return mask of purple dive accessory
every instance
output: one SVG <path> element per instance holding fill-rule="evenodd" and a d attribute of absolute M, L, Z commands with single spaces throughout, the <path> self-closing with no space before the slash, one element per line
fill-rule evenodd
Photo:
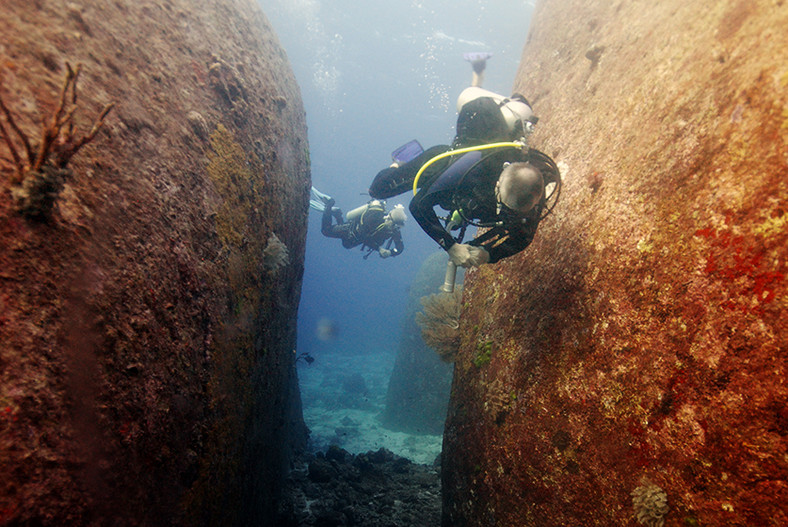
<path fill-rule="evenodd" d="M 468 62 L 485 61 L 490 58 L 494 55 L 490 52 L 469 52 L 463 54 L 463 58 Z"/>
<path fill-rule="evenodd" d="M 424 151 L 419 141 L 415 139 L 401 146 L 392 152 L 391 156 L 393 161 L 401 165 L 415 158 Z"/>

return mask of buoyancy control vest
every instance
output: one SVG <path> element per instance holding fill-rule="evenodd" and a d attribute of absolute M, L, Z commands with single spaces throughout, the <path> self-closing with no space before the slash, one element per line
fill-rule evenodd
<path fill-rule="evenodd" d="M 368 244 L 372 236 L 385 225 L 385 202 L 378 200 L 371 200 L 371 201 L 346 213 L 346 220 L 351 223 L 351 231 L 356 241 L 363 244 L 362 247 Z"/>

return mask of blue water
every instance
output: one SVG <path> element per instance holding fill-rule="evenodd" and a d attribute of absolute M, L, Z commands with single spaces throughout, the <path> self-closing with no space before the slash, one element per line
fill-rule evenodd
<path fill-rule="evenodd" d="M 308 123 L 313 185 L 333 197 L 345 212 L 368 201 L 365 192 L 377 172 L 391 163 L 390 152 L 414 137 L 425 147 L 449 143 L 454 135 L 456 97 L 470 82 L 472 70 L 461 54 L 472 51 L 491 51 L 483 87 L 504 94 L 510 94 L 528 30 L 533 2 L 504 0 L 388 0 L 384 2 L 365 0 L 259 0 L 287 54 L 302 93 Z M 316 361 L 310 365 L 298 362 L 305 416 L 317 446 L 329 439 L 323 435 L 334 426 L 319 422 L 348 416 L 341 397 L 327 397 L 343 374 L 361 372 L 370 390 L 365 402 L 371 442 L 386 441 L 387 433 L 374 434 L 376 415 L 384 403 L 387 378 L 394 361 L 409 284 L 424 259 L 439 248 L 410 217 L 403 230 L 405 250 L 399 257 L 382 260 L 375 254 L 364 260 L 360 249 L 344 250 L 339 240 L 324 238 L 320 232 L 320 214 L 310 211 L 304 278 L 298 321 L 298 353 L 309 353 Z M 335 339 L 321 340 L 316 329 L 321 319 L 333 320 L 337 330 Z M 410 193 L 388 200 L 389 205 L 410 203 Z M 365 449 L 359 442 L 348 442 L 345 447 Z M 364 418 L 353 409 L 353 422 Z M 395 445 L 369 444 L 369 448 Z"/>

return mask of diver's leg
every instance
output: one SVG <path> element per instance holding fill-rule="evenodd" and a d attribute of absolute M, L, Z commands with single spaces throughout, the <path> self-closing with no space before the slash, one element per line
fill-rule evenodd
<path fill-rule="evenodd" d="M 481 87 L 483 80 L 483 75 L 486 65 L 486 61 L 493 55 L 488 52 L 475 52 L 473 53 L 468 53 L 464 54 L 464 59 L 471 63 L 473 72 L 471 87 Z"/>
<path fill-rule="evenodd" d="M 449 150 L 449 147 L 445 145 L 437 145 L 429 148 L 410 161 L 397 168 L 390 167 L 382 170 L 377 174 L 369 188 L 369 192 L 370 196 L 376 199 L 387 199 L 406 192 L 412 190 L 413 182 L 421 167 L 431 159 Z"/>
<path fill-rule="evenodd" d="M 334 201 L 333 199 L 329 199 L 325 204 L 325 206 L 322 217 L 321 232 L 324 236 L 334 238 L 340 237 L 335 231 L 333 223 L 333 214 L 332 212 Z"/>
<path fill-rule="evenodd" d="M 486 59 L 481 60 L 477 60 L 472 62 L 473 69 L 471 87 L 481 87 L 483 82 L 483 76 L 484 70 L 486 66 Z"/>

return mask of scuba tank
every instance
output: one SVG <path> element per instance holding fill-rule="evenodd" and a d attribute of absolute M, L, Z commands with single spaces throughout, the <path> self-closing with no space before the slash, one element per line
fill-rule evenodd
<path fill-rule="evenodd" d="M 524 122 L 535 124 L 538 120 L 530 106 L 521 100 L 517 99 L 508 98 L 504 96 L 479 87 L 469 87 L 462 91 L 458 98 L 457 106 L 458 113 L 464 105 L 471 101 L 481 97 L 489 97 L 498 105 L 509 129 L 511 133 L 515 133 L 518 129 L 518 123 L 523 122 L 523 126 L 525 126 Z"/>
<path fill-rule="evenodd" d="M 346 221 L 352 224 L 352 230 L 363 240 L 372 235 L 384 224 L 385 208 L 385 202 L 373 199 L 366 204 L 352 210 L 346 214 Z"/>
<path fill-rule="evenodd" d="M 369 202 L 354 209 L 350 211 L 346 215 L 346 219 L 348 222 L 353 221 L 362 216 L 369 208 L 371 206 L 383 207 L 383 203 L 378 200 L 373 200 Z"/>

